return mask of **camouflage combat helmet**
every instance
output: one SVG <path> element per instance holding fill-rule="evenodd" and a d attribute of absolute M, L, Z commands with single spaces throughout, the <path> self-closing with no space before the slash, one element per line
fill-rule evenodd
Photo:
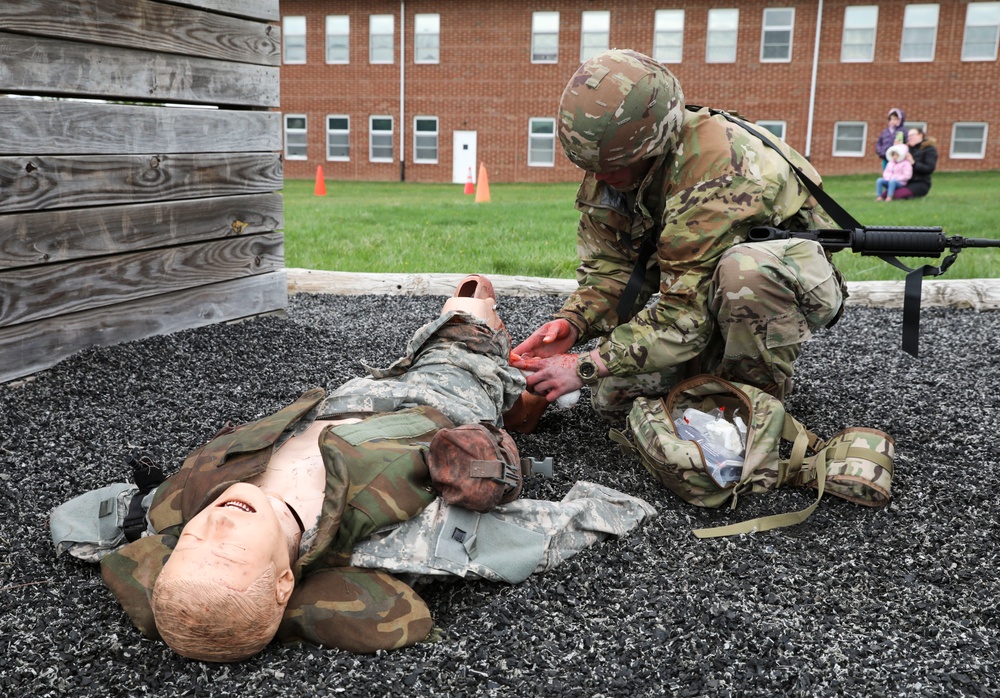
<path fill-rule="evenodd" d="M 640 160 L 657 156 L 671 149 L 676 141 L 683 121 L 684 99 L 679 82 L 665 67 L 647 56 L 630 50 L 612 50 L 603 52 L 583 63 L 566 86 L 559 104 L 559 137 L 567 157 L 581 168 L 593 172 L 607 172 L 637 164 Z"/>

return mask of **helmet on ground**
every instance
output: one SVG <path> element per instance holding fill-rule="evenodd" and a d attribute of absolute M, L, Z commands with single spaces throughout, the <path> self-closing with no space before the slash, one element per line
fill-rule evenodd
<path fill-rule="evenodd" d="M 677 140 L 684 117 L 684 98 L 679 82 L 665 67 L 648 56 L 629 50 L 612 49 L 600 53 L 583 63 L 568 83 L 560 99 L 558 134 L 567 157 L 581 168 L 593 172 L 607 172 L 634 165 L 641 160 L 658 156 L 672 149 Z"/>

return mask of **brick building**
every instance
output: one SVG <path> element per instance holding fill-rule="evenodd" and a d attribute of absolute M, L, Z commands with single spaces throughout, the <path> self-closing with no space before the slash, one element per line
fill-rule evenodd
<path fill-rule="evenodd" d="M 578 180 L 579 172 L 563 155 L 554 131 L 559 94 L 583 57 L 606 47 L 633 48 L 662 60 L 680 79 L 688 103 L 734 109 L 783 137 L 826 174 L 874 173 L 880 166 L 873 149 L 890 107 L 904 108 L 909 125 L 923 125 L 940 150 L 939 171 L 1000 169 L 1000 144 L 989 135 L 1000 127 L 992 108 L 1000 102 L 1000 2 L 951 1 L 919 4 L 894 0 L 865 5 L 853 0 L 763 2 L 758 0 L 712 3 L 633 2 L 602 5 L 592 0 L 550 0 L 546 3 L 439 0 L 281 0 L 283 55 L 281 86 L 285 131 L 285 177 L 311 178 L 320 164 L 329 180 L 462 182 L 484 162 L 491 181 L 550 182 Z"/>

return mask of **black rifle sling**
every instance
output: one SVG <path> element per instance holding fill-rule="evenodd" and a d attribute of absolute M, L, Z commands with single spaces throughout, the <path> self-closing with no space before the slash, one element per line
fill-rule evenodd
<path fill-rule="evenodd" d="M 875 255 L 906 272 L 904 291 L 902 342 L 902 349 L 916 358 L 918 354 L 919 332 L 919 315 L 921 296 L 921 284 L 923 276 L 936 276 L 943 273 L 943 268 L 926 265 L 916 268 L 910 268 L 891 255 Z M 820 205 L 841 228 L 852 231 L 864 229 L 860 223 L 816 183 L 808 177 L 768 138 L 744 121 L 732 117 L 729 113 L 719 110 L 707 108 L 712 115 L 721 115 L 727 120 L 745 129 L 779 154 L 789 165 L 798 178 Z M 702 108 L 690 104 L 687 108 L 695 111 Z"/>

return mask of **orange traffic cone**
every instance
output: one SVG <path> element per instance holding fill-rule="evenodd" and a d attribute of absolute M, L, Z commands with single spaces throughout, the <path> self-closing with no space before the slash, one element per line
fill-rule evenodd
<path fill-rule="evenodd" d="M 486 169 L 484 163 L 481 163 L 479 171 L 478 182 L 476 190 L 476 203 L 485 202 L 490 202 L 490 195 L 488 178 Z"/>
<path fill-rule="evenodd" d="M 325 196 L 327 192 L 326 191 L 325 182 L 323 176 L 322 166 L 317 166 L 314 194 L 316 196 Z"/>
<path fill-rule="evenodd" d="M 475 190 L 473 180 L 471 166 L 468 170 L 467 180 L 464 187 L 464 194 L 467 195 L 474 194 Z"/>

